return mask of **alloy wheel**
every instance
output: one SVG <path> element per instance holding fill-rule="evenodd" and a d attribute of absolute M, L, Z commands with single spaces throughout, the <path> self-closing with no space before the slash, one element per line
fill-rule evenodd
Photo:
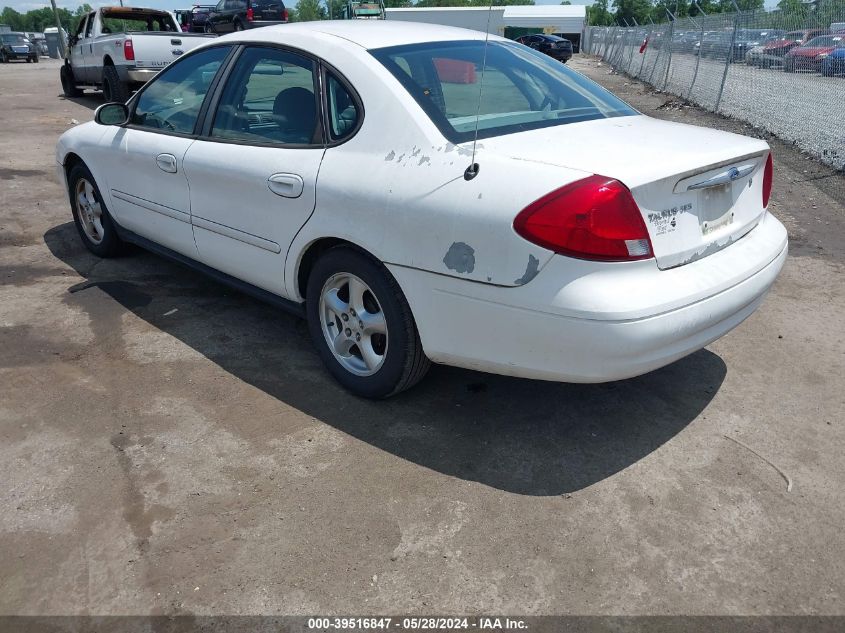
<path fill-rule="evenodd" d="M 329 348 L 338 362 L 348 371 L 359 376 L 369 376 L 375 374 L 383 365 L 387 354 L 388 338 L 386 319 L 378 300 L 369 286 L 357 276 L 349 273 L 337 273 L 327 280 L 320 294 L 319 313 L 322 331 Z"/>
<path fill-rule="evenodd" d="M 76 188 L 76 196 L 77 214 L 85 235 L 89 239 L 95 244 L 100 244 L 105 236 L 105 232 L 103 224 L 103 218 L 102 207 L 92 184 L 85 177 L 78 180 Z"/>

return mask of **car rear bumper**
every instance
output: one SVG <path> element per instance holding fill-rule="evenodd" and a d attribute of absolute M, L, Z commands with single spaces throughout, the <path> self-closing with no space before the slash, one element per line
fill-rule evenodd
<path fill-rule="evenodd" d="M 571 50 L 560 50 L 553 49 L 546 51 L 546 54 L 556 59 L 566 61 L 572 58 L 572 54 L 573 54 Z"/>
<path fill-rule="evenodd" d="M 128 81 L 135 83 L 146 83 L 156 75 L 161 70 L 159 69 L 127 68 L 126 70 L 126 77 Z"/>
<path fill-rule="evenodd" d="M 781 222 L 766 213 L 757 228 L 720 252 L 689 264 L 661 272 L 653 260 L 621 264 L 588 262 L 555 256 L 529 284 L 512 289 L 465 281 L 399 266 L 387 265 L 404 291 L 414 314 L 425 351 L 433 361 L 493 373 L 530 378 L 570 382 L 602 382 L 633 377 L 661 367 L 700 349 L 727 333 L 755 311 L 779 273 L 787 254 L 787 234 Z"/>
<path fill-rule="evenodd" d="M 245 22 L 246 28 L 260 28 L 260 27 L 277 25 L 286 24 L 288 21 L 254 21 L 250 22 Z"/>

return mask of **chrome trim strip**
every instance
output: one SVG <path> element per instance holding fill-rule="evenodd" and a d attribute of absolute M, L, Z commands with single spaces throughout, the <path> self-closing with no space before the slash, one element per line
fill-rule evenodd
<path fill-rule="evenodd" d="M 281 247 L 278 243 L 211 221 L 195 215 L 191 216 L 191 223 L 195 226 L 245 243 L 277 254 L 281 252 Z"/>
<path fill-rule="evenodd" d="M 755 164 L 748 164 L 740 167 L 733 167 L 706 180 L 691 184 L 687 186 L 687 191 L 707 188 L 731 183 L 752 173 L 756 166 Z"/>
<path fill-rule="evenodd" d="M 118 199 L 143 208 L 186 223 L 190 223 L 190 214 L 141 198 L 113 189 L 111 191 L 112 196 Z"/>

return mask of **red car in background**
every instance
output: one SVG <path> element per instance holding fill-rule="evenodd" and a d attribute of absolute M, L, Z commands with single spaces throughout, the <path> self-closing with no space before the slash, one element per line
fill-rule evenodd
<path fill-rule="evenodd" d="M 823 61 L 837 48 L 845 46 L 845 34 L 833 34 L 816 37 L 801 46 L 791 49 L 784 57 L 784 71 L 793 72 L 805 70 L 820 72 Z"/>
<path fill-rule="evenodd" d="M 817 37 L 830 34 L 827 29 L 810 29 L 787 32 L 782 38 L 771 41 L 765 44 L 763 50 L 763 56 L 769 56 L 783 57 L 792 49 L 802 45 Z"/>

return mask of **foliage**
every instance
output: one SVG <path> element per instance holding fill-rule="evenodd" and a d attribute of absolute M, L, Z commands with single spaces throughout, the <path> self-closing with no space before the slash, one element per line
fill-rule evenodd
<path fill-rule="evenodd" d="M 52 8 L 46 7 L 29 11 L 25 13 L 20 13 L 10 7 L 5 7 L 0 14 L 0 23 L 10 26 L 12 31 L 31 32 L 43 32 L 45 28 L 56 26 L 55 19 Z M 81 17 L 92 10 L 90 4 L 82 4 L 73 12 L 59 7 L 58 12 L 62 27 L 70 33 L 75 29 Z"/>

